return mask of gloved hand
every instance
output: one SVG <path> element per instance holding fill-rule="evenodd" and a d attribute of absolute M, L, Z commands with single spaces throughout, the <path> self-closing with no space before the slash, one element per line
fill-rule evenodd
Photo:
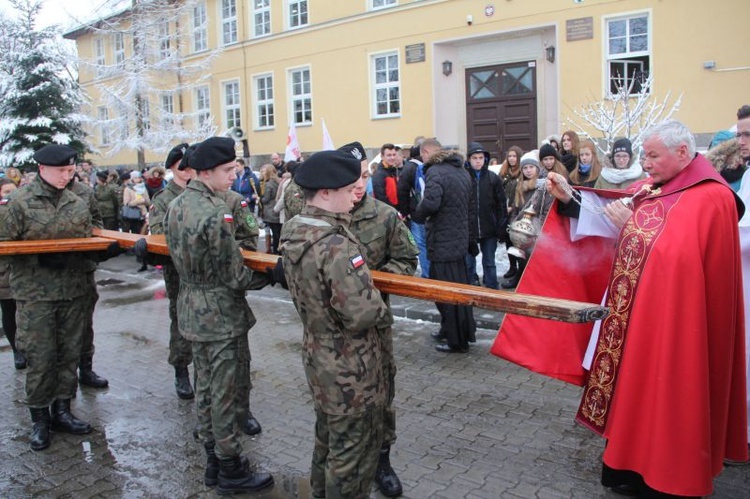
<path fill-rule="evenodd" d="M 120 247 L 119 242 L 113 241 L 104 251 L 100 252 L 100 261 L 105 261 L 111 258 L 114 258 L 126 251 Z"/>
<path fill-rule="evenodd" d="M 270 284 L 273 286 L 278 283 L 284 289 L 289 289 L 284 272 L 282 259 L 283 258 L 279 257 L 275 266 L 266 268 L 266 273 L 270 280 Z"/>
<path fill-rule="evenodd" d="M 137 262 L 142 264 L 147 263 L 148 253 L 147 243 L 145 238 L 139 238 L 136 242 L 133 249 Z"/>
<path fill-rule="evenodd" d="M 44 268 L 47 268 L 59 270 L 63 269 L 67 266 L 69 259 L 69 253 L 44 253 L 37 255 L 39 265 Z"/>
<path fill-rule="evenodd" d="M 475 241 L 471 241 L 469 244 L 468 249 L 468 253 L 475 257 L 479 255 L 480 251 L 478 243 Z"/>

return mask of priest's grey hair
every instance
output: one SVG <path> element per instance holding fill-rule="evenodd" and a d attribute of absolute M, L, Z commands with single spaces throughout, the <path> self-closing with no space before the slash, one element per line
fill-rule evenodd
<path fill-rule="evenodd" d="M 686 144 L 690 158 L 695 155 L 696 149 L 695 139 L 693 135 L 685 124 L 677 120 L 671 119 L 654 125 L 645 131 L 643 135 L 643 143 L 650 139 L 658 137 L 661 141 L 670 151 L 674 152 L 680 144 Z"/>

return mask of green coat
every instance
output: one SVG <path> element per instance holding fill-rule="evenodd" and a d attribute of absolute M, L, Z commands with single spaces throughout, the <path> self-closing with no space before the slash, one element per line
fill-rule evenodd
<path fill-rule="evenodd" d="M 120 196 L 118 192 L 117 186 L 110 183 L 106 183 L 102 185 L 97 185 L 94 189 L 95 197 L 98 203 L 102 218 L 118 218 L 120 207 Z"/>

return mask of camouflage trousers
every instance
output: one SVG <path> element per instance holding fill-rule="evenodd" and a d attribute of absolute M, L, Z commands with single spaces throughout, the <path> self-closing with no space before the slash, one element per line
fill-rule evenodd
<path fill-rule="evenodd" d="M 81 353 L 82 328 L 85 322 L 88 297 L 84 295 L 71 300 L 59 301 L 17 301 L 17 319 L 18 323 L 17 342 L 19 349 L 25 352 L 29 363 L 26 372 L 26 404 L 32 408 L 45 408 L 57 399 L 69 399 L 75 396 L 77 388 L 77 368 Z"/>
<path fill-rule="evenodd" d="M 380 335 L 383 352 L 382 358 L 383 376 L 386 386 L 386 400 L 383 409 L 383 445 L 393 445 L 396 440 L 396 415 L 393 406 L 393 401 L 395 397 L 395 377 L 397 372 L 393 350 L 393 336 L 391 327 L 383 328 L 378 327 L 378 331 Z"/>
<path fill-rule="evenodd" d="M 84 295 L 85 301 L 85 315 L 83 325 L 81 345 L 81 358 L 93 358 L 95 350 L 94 341 L 93 318 L 96 303 L 98 302 L 99 296 L 94 272 L 90 272 L 87 277 L 87 283 Z"/>
<path fill-rule="evenodd" d="M 192 361 L 192 349 L 189 341 L 184 338 L 179 332 L 177 310 L 177 303 L 180 284 L 179 275 L 173 264 L 167 263 L 163 265 L 163 274 L 167 296 L 169 303 L 170 331 L 169 350 L 168 363 L 173 366 L 178 367 L 187 367 Z"/>
<path fill-rule="evenodd" d="M 192 342 L 193 360 L 196 371 L 196 407 L 200 430 L 199 436 L 203 443 L 214 441 L 216 455 L 220 458 L 227 458 L 240 455 L 242 450 L 236 421 L 238 392 L 240 384 L 240 375 L 239 360 L 242 343 L 241 336 L 225 340 L 208 342 Z"/>
<path fill-rule="evenodd" d="M 327 414 L 316 409 L 315 441 L 311 471 L 311 487 L 314 496 L 330 499 L 351 499 L 368 498 L 376 473 L 382 438 L 382 407 L 361 414 L 345 416 Z"/>

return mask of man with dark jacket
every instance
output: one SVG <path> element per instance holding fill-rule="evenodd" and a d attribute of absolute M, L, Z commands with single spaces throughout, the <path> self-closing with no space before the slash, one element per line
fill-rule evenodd
<path fill-rule="evenodd" d="M 475 197 L 476 209 L 476 217 L 469 222 L 474 225 L 474 230 L 478 235 L 479 248 L 482 255 L 483 279 L 483 286 L 498 290 L 495 256 L 498 240 L 504 228 L 507 218 L 506 199 L 501 179 L 493 172 L 488 169 L 490 154 L 480 143 L 474 142 L 469 144 L 468 155 L 469 172 Z M 470 253 L 466 254 L 466 264 L 469 283 L 478 285 L 479 281 L 476 271 L 476 257 Z"/>
<path fill-rule="evenodd" d="M 397 184 L 399 171 L 397 161 L 400 154 L 394 144 L 390 143 L 385 143 L 381 148 L 381 162 L 372 176 L 373 197 L 388 204 L 390 207 L 398 208 Z"/>
<path fill-rule="evenodd" d="M 231 187 L 232 190 L 242 195 L 245 199 L 251 212 L 255 211 L 256 202 L 259 196 L 257 194 L 260 190 L 260 183 L 258 178 L 249 166 L 245 165 L 244 160 L 237 158 L 235 168 L 236 178 Z"/>
<path fill-rule="evenodd" d="M 476 218 L 476 204 L 469 174 L 464 167 L 464 158 L 456 151 L 439 151 L 425 163 L 425 189 L 423 198 L 411 216 L 414 221 L 426 224 L 428 256 L 430 260 L 430 278 L 465 284 L 469 283 L 466 273 L 465 257 L 467 250 L 476 256 L 478 251 L 474 226 L 470 221 Z M 437 303 L 436 305 L 441 315 L 441 324 L 440 331 L 432 334 L 434 339 L 447 341 L 436 345 L 436 350 L 448 353 L 468 353 L 468 342 L 475 342 L 475 331 L 476 327 L 472 307 Z"/>

